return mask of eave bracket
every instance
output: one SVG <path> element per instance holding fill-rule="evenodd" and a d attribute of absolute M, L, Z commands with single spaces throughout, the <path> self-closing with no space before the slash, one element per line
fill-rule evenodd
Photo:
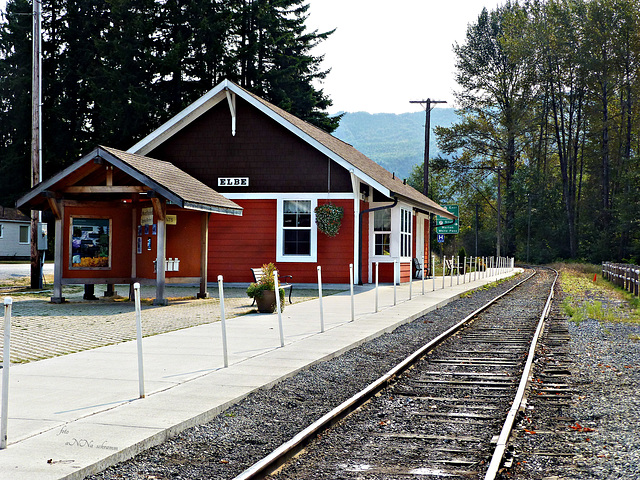
<path fill-rule="evenodd" d="M 225 91 L 229 106 L 232 119 L 232 136 L 235 136 L 236 132 L 236 94 L 231 92 L 228 88 Z"/>

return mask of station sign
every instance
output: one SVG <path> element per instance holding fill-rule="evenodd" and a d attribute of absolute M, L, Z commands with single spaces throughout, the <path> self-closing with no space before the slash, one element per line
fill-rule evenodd
<path fill-rule="evenodd" d="M 437 237 L 437 242 L 440 243 L 444 243 L 444 234 L 438 234 Z"/>
<path fill-rule="evenodd" d="M 443 205 L 444 208 L 451 213 L 456 216 L 454 223 L 448 218 L 436 215 L 436 234 L 459 234 L 459 207 L 456 203 L 455 205 Z"/>
<path fill-rule="evenodd" d="M 249 177 L 218 177 L 218 186 L 235 187 L 249 187 Z"/>

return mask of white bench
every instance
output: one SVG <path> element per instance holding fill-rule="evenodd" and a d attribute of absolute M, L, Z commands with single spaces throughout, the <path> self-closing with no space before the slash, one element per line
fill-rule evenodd
<path fill-rule="evenodd" d="M 280 279 L 290 279 L 294 278 L 290 275 L 282 276 L 284 275 L 279 275 L 278 281 L 279 283 L 279 287 L 283 289 L 289 289 L 289 300 L 290 304 L 292 303 L 291 299 L 291 295 L 293 286 L 291 283 L 280 283 Z M 263 268 L 251 268 L 252 273 L 254 278 L 254 282 L 258 283 L 264 274 Z"/>

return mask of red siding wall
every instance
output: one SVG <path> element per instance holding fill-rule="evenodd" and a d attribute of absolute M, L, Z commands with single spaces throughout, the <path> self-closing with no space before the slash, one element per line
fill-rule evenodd
<path fill-rule="evenodd" d="M 353 200 L 332 200 L 331 203 L 343 207 L 344 211 L 341 227 L 337 236 L 329 237 L 318 231 L 318 263 L 322 268 L 322 277 L 323 283 L 349 283 L 349 264 L 354 263 L 354 204 Z M 317 272 L 315 264 L 288 264 L 299 266 L 298 277 L 305 279 L 300 281 L 306 283 L 317 282 Z M 328 201 L 319 200 L 318 204 L 328 203 Z M 307 272 L 310 266 L 313 272 Z M 294 275 L 294 282 L 299 278 Z"/>
<path fill-rule="evenodd" d="M 180 260 L 179 271 L 165 271 L 166 278 L 185 277 L 200 277 L 201 229 L 201 212 L 191 211 L 168 206 L 166 214 L 176 215 L 177 219 L 176 225 L 166 225 L 166 258 L 176 258 Z M 143 241 L 142 253 L 136 255 L 136 274 L 137 278 L 156 279 L 156 274 L 154 272 L 153 263 L 157 256 L 156 250 L 157 246 L 157 235 L 152 235 L 152 227 L 149 225 L 149 233 L 141 235 Z M 141 219 L 141 210 L 140 205 L 137 210 L 137 223 L 139 226 Z M 148 238 L 151 239 L 151 250 L 147 249 Z M 157 218 L 154 213 L 153 221 L 157 226 Z M 149 207 L 151 203 L 142 205 L 142 207 Z"/>
<path fill-rule="evenodd" d="M 361 277 L 362 283 L 368 283 L 368 277 L 369 271 L 368 267 L 369 247 L 369 219 L 370 215 L 367 213 L 361 216 L 363 220 L 362 227 L 362 266 Z M 369 203 L 361 201 L 360 204 L 360 212 L 369 209 Z M 375 278 L 372 277 L 374 282 Z"/>
<path fill-rule="evenodd" d="M 429 253 L 430 231 L 430 221 L 428 218 L 424 220 L 424 230 L 425 242 L 423 254 L 424 256 L 424 261 L 425 265 L 424 266 L 427 270 L 425 270 L 425 276 L 430 264 L 431 258 L 429 258 Z"/>
<path fill-rule="evenodd" d="M 390 263 L 379 263 L 379 267 L 378 267 L 380 279 L 379 278 L 379 283 L 393 283 L 394 277 L 394 273 L 393 271 L 394 267 L 394 263 L 392 262 Z M 375 269 L 375 261 L 372 265 L 372 277 L 374 283 L 376 280 Z"/>
<path fill-rule="evenodd" d="M 209 248 L 208 257 L 209 265 L 208 274 L 210 279 L 215 279 L 219 275 L 223 275 L 226 282 L 248 282 L 253 281 L 250 267 L 259 267 L 266 263 L 275 262 L 276 254 L 277 200 L 233 200 L 245 209 L 242 217 L 218 215 L 212 215 L 209 224 Z M 317 266 L 321 264 L 323 283 L 349 283 L 349 264 L 353 262 L 353 239 L 354 225 L 353 200 L 335 200 L 331 202 L 344 208 L 344 215 L 338 236 L 331 238 L 318 231 L 317 244 L 318 263 L 282 262 L 277 265 L 282 275 L 293 275 L 292 283 L 317 283 Z"/>
<path fill-rule="evenodd" d="M 400 265 L 400 283 L 403 283 L 411 281 L 412 263 L 410 262 L 401 262 Z"/>
<path fill-rule="evenodd" d="M 276 200 L 235 200 L 235 202 L 244 208 L 243 216 L 211 215 L 209 225 L 208 277 L 214 282 L 218 275 L 223 275 L 225 282 L 249 282 L 253 279 L 249 268 L 254 267 L 259 267 L 266 263 L 275 262 L 276 242 L 276 228 L 277 206 Z M 286 275 L 286 271 L 281 272 Z"/>

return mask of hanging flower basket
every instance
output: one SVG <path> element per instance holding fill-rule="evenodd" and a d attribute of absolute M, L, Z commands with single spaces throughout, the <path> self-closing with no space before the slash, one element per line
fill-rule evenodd
<path fill-rule="evenodd" d="M 330 237 L 335 237 L 339 231 L 344 213 L 344 209 L 331 203 L 320 205 L 315 208 L 316 223 L 319 230 L 323 233 Z"/>

